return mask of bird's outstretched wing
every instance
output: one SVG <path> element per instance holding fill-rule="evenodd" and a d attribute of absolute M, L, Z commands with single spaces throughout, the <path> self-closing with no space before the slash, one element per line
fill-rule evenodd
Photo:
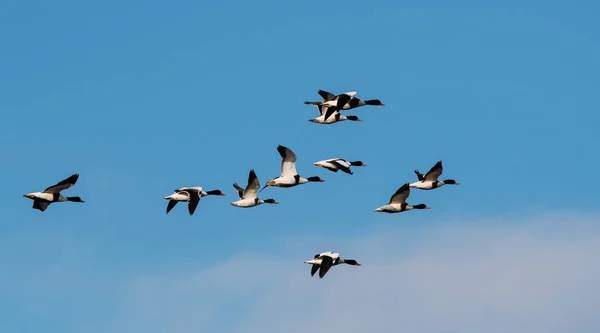
<path fill-rule="evenodd" d="M 323 278 L 325 275 L 329 270 L 333 264 L 333 260 L 331 257 L 327 256 L 323 256 L 322 259 L 319 272 L 319 278 Z"/>
<path fill-rule="evenodd" d="M 45 193 L 58 193 L 75 185 L 78 179 L 79 175 L 80 174 L 73 174 L 73 175 L 63 180 L 56 184 L 49 187 L 44 190 Z"/>
<path fill-rule="evenodd" d="M 401 204 L 406 202 L 406 200 L 410 193 L 410 188 L 408 183 L 406 183 L 401 187 L 391 196 L 389 204 L 395 203 L 397 204 Z"/>

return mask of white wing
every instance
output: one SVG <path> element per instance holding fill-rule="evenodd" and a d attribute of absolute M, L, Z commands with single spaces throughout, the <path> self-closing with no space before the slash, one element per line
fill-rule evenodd
<path fill-rule="evenodd" d="M 335 259 L 339 257 L 339 253 L 336 253 L 329 251 L 318 254 L 320 259 L 321 257 L 325 256 L 329 256 L 330 257 L 335 261 Z"/>
<path fill-rule="evenodd" d="M 257 176 L 256 175 L 254 170 L 251 170 L 249 174 L 248 180 L 248 184 L 245 189 L 244 192 L 244 199 L 253 199 L 257 198 L 257 192 L 260 186 L 260 184 Z"/>
<path fill-rule="evenodd" d="M 351 96 L 349 97 L 353 97 L 358 94 L 357 93 L 356 91 L 352 91 L 350 92 L 343 93 L 345 94 Z"/>
<path fill-rule="evenodd" d="M 184 191 L 189 190 L 201 192 L 203 191 L 203 188 L 198 186 L 199 187 L 182 187 L 177 190 Z"/>
<path fill-rule="evenodd" d="M 281 177 L 292 177 L 297 174 L 296 167 L 296 157 L 295 153 L 288 148 L 283 146 L 279 145 L 277 149 L 280 154 L 282 158 L 281 169 Z"/>

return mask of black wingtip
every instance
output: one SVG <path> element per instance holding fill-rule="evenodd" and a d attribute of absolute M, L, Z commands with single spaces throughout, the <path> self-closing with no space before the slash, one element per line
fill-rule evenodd
<path fill-rule="evenodd" d="M 285 158 L 286 154 L 286 151 L 290 149 L 282 145 L 278 145 L 277 150 L 279 153 L 281 157 L 281 158 Z"/>
<path fill-rule="evenodd" d="M 251 169 L 248 175 L 248 178 L 247 181 L 249 185 L 253 180 L 258 179 L 258 178 L 254 170 L 255 169 Z"/>
<path fill-rule="evenodd" d="M 79 174 L 78 173 L 74 173 L 76 174 L 73 174 L 69 177 L 66 179 L 74 184 L 76 183 L 79 177 Z"/>

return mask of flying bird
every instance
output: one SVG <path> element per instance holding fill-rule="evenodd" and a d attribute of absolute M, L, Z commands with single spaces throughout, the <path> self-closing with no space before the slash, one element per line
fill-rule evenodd
<path fill-rule="evenodd" d="M 406 203 L 406 199 L 407 199 L 410 193 L 410 188 L 408 183 L 406 183 L 395 192 L 391 197 L 389 203 L 376 209 L 375 208 L 375 212 L 398 213 L 414 209 L 431 209 L 424 204 L 411 205 Z"/>
<path fill-rule="evenodd" d="M 296 170 L 296 155 L 293 151 L 286 147 L 280 145 L 276 148 L 282 158 L 281 167 L 281 173 L 279 177 L 269 180 L 259 192 L 265 189 L 266 187 L 271 186 L 287 188 L 292 187 L 309 182 L 325 182 L 320 177 L 316 176 L 305 178 L 299 175 Z"/>
<path fill-rule="evenodd" d="M 431 190 L 442 186 L 448 184 L 455 185 L 459 185 L 459 183 L 452 179 L 448 179 L 441 181 L 437 180 L 441 175 L 443 171 L 442 161 L 440 160 L 424 175 L 419 172 L 418 170 L 414 170 L 415 174 L 416 174 L 419 181 L 410 184 L 410 187 L 425 190 Z"/>
<path fill-rule="evenodd" d="M 339 253 L 328 252 L 324 252 L 319 254 L 314 255 L 314 259 L 304 262 L 307 264 L 311 264 L 311 277 L 319 270 L 319 278 L 322 279 L 332 266 L 335 266 L 341 264 L 346 264 L 354 266 L 362 266 L 356 260 L 352 259 L 344 259 L 339 256 Z"/>
<path fill-rule="evenodd" d="M 345 103 L 342 107 L 338 108 L 341 110 L 347 110 L 356 108 L 368 105 L 375 106 L 385 106 L 381 101 L 377 99 L 365 100 L 358 98 L 353 95 L 349 101 Z M 323 90 L 319 90 L 318 93 L 322 97 L 324 101 L 335 100 L 336 97 L 337 96 L 329 92 Z M 303 102 L 306 104 L 315 105 L 320 105 L 324 102 Z M 338 106 L 340 105 L 335 105 Z"/>
<path fill-rule="evenodd" d="M 259 180 L 255 172 L 252 168 L 249 173 L 248 179 L 248 183 L 245 189 L 243 189 L 236 183 L 233 184 L 233 186 L 236 190 L 239 196 L 239 200 L 231 203 L 235 207 L 248 208 L 260 205 L 265 203 L 272 204 L 279 204 L 273 199 L 268 199 L 262 200 L 257 197 L 257 193 L 260 187 Z"/>
<path fill-rule="evenodd" d="M 45 211 L 51 203 L 58 202 L 64 202 L 68 201 L 73 202 L 78 202 L 85 203 L 79 196 L 67 197 L 63 196 L 60 192 L 64 190 L 68 189 L 75 185 L 79 177 L 79 174 L 73 174 L 73 175 L 65 179 L 54 185 L 47 188 L 41 192 L 36 192 L 25 194 L 24 197 L 34 200 L 32 208 L 37 209 L 41 211 Z"/>
<path fill-rule="evenodd" d="M 178 202 L 188 202 L 188 210 L 190 215 L 193 215 L 198 205 L 201 198 L 205 196 L 212 195 L 224 196 L 226 195 L 219 190 L 204 191 L 202 187 L 183 187 L 175 190 L 174 189 L 174 193 L 168 196 L 164 197 L 164 199 L 169 200 L 166 211 L 166 215 L 175 207 Z"/>
<path fill-rule="evenodd" d="M 319 117 L 313 118 L 307 121 L 320 124 L 332 124 L 337 122 L 349 120 L 359 122 L 363 121 L 356 116 L 351 115 L 347 116 L 340 114 L 337 108 L 333 106 L 318 105 L 317 107 L 319 111 Z"/>
<path fill-rule="evenodd" d="M 325 91 L 319 90 L 318 92 L 324 100 L 323 102 L 304 102 L 305 104 L 318 105 L 330 106 L 334 106 L 341 110 L 357 93 L 355 91 L 343 93 L 338 95 L 335 95 Z"/>
<path fill-rule="evenodd" d="M 333 159 L 321 160 L 323 161 L 314 162 L 313 165 L 325 168 L 333 172 L 338 172 L 339 169 L 344 172 L 352 175 L 354 173 L 350 169 L 351 166 L 367 166 L 361 161 L 354 161 L 350 162 L 344 159 L 340 158 L 331 158 Z"/>

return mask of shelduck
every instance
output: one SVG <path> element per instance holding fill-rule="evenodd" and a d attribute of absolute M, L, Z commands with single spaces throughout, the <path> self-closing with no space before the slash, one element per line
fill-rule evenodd
<path fill-rule="evenodd" d="M 287 188 L 292 187 L 309 182 L 325 182 L 320 177 L 316 176 L 305 178 L 299 175 L 296 170 L 296 155 L 293 151 L 286 147 L 280 145 L 276 148 L 282 158 L 281 167 L 281 173 L 279 177 L 269 180 L 259 192 L 270 186 Z"/>
<path fill-rule="evenodd" d="M 311 278 L 319 270 L 319 278 L 322 279 L 332 266 L 335 266 L 341 264 L 346 264 L 354 266 L 362 266 L 356 260 L 352 259 L 344 259 L 340 257 L 339 253 L 329 252 L 325 252 L 318 254 L 316 254 L 312 260 L 305 261 L 306 264 L 311 264 Z"/>
<path fill-rule="evenodd" d="M 25 194 L 24 197 L 34 200 L 32 208 L 42 211 L 42 212 L 46 210 L 51 203 L 60 202 L 78 202 L 82 203 L 86 202 L 77 196 L 69 197 L 63 196 L 60 192 L 64 190 L 68 189 L 75 185 L 79 177 L 79 174 L 74 174 L 69 177 L 63 180 L 58 183 L 47 188 L 41 192 L 36 192 Z"/>
<path fill-rule="evenodd" d="M 237 183 L 234 183 L 233 186 L 236 190 L 238 194 L 240 200 L 231 203 L 232 206 L 243 208 L 248 208 L 260 205 L 265 203 L 272 204 L 279 204 L 273 199 L 268 199 L 262 200 L 257 197 L 257 193 L 260 187 L 260 183 L 258 178 L 253 168 L 249 173 L 248 179 L 248 183 L 245 189 L 240 188 Z"/>
<path fill-rule="evenodd" d="M 323 102 L 303 102 L 306 104 L 319 105 L 330 106 L 334 106 L 341 110 L 357 93 L 355 91 L 343 93 L 338 95 L 334 95 L 328 92 L 319 89 L 318 93 L 322 96 L 324 100 Z M 327 98 L 323 97 L 325 93 Z"/>
<path fill-rule="evenodd" d="M 441 181 L 437 180 L 441 175 L 443 171 L 442 161 L 440 160 L 424 175 L 419 172 L 418 170 L 414 170 L 415 174 L 416 174 L 419 181 L 410 184 L 410 188 L 415 188 L 423 190 L 430 190 L 435 189 L 447 184 L 455 185 L 459 185 L 459 183 L 452 179 L 448 179 Z"/>
<path fill-rule="evenodd" d="M 337 122 L 349 120 L 351 121 L 362 122 L 358 117 L 353 115 L 345 116 L 339 113 L 337 108 L 333 106 L 318 105 L 317 107 L 319 111 L 319 117 L 314 118 L 307 121 L 320 124 L 332 124 Z"/>
<path fill-rule="evenodd" d="M 321 160 L 323 161 L 314 162 L 313 165 L 325 168 L 333 172 L 338 172 L 339 169 L 344 172 L 352 175 L 354 173 L 350 169 L 351 166 L 367 166 L 361 161 L 354 161 L 350 162 L 344 159 L 340 158 L 331 158 L 333 159 Z"/>
<path fill-rule="evenodd" d="M 410 188 L 408 182 L 401 187 L 392 195 L 388 204 L 375 209 L 375 212 L 398 213 L 414 209 L 431 209 L 424 204 L 411 205 L 406 203 L 406 199 L 407 199 L 410 193 Z"/>
<path fill-rule="evenodd" d="M 188 202 L 188 210 L 190 215 L 193 215 L 198 205 L 201 198 L 205 196 L 212 195 L 224 196 L 226 195 L 219 190 L 204 191 L 202 187 L 183 187 L 175 190 L 174 189 L 174 193 L 168 196 L 164 197 L 164 199 L 169 200 L 166 211 L 166 215 L 173 209 L 178 202 Z"/>
<path fill-rule="evenodd" d="M 368 105 L 375 106 L 385 106 L 379 99 L 363 100 L 352 95 L 350 100 L 343 105 L 339 110 L 347 110 Z M 322 97 L 324 101 L 334 100 L 337 96 L 329 92 L 323 90 L 319 90 L 318 93 Z M 320 105 L 324 102 L 305 102 L 305 104 L 316 105 Z M 335 105 L 338 106 L 340 105 Z"/>

